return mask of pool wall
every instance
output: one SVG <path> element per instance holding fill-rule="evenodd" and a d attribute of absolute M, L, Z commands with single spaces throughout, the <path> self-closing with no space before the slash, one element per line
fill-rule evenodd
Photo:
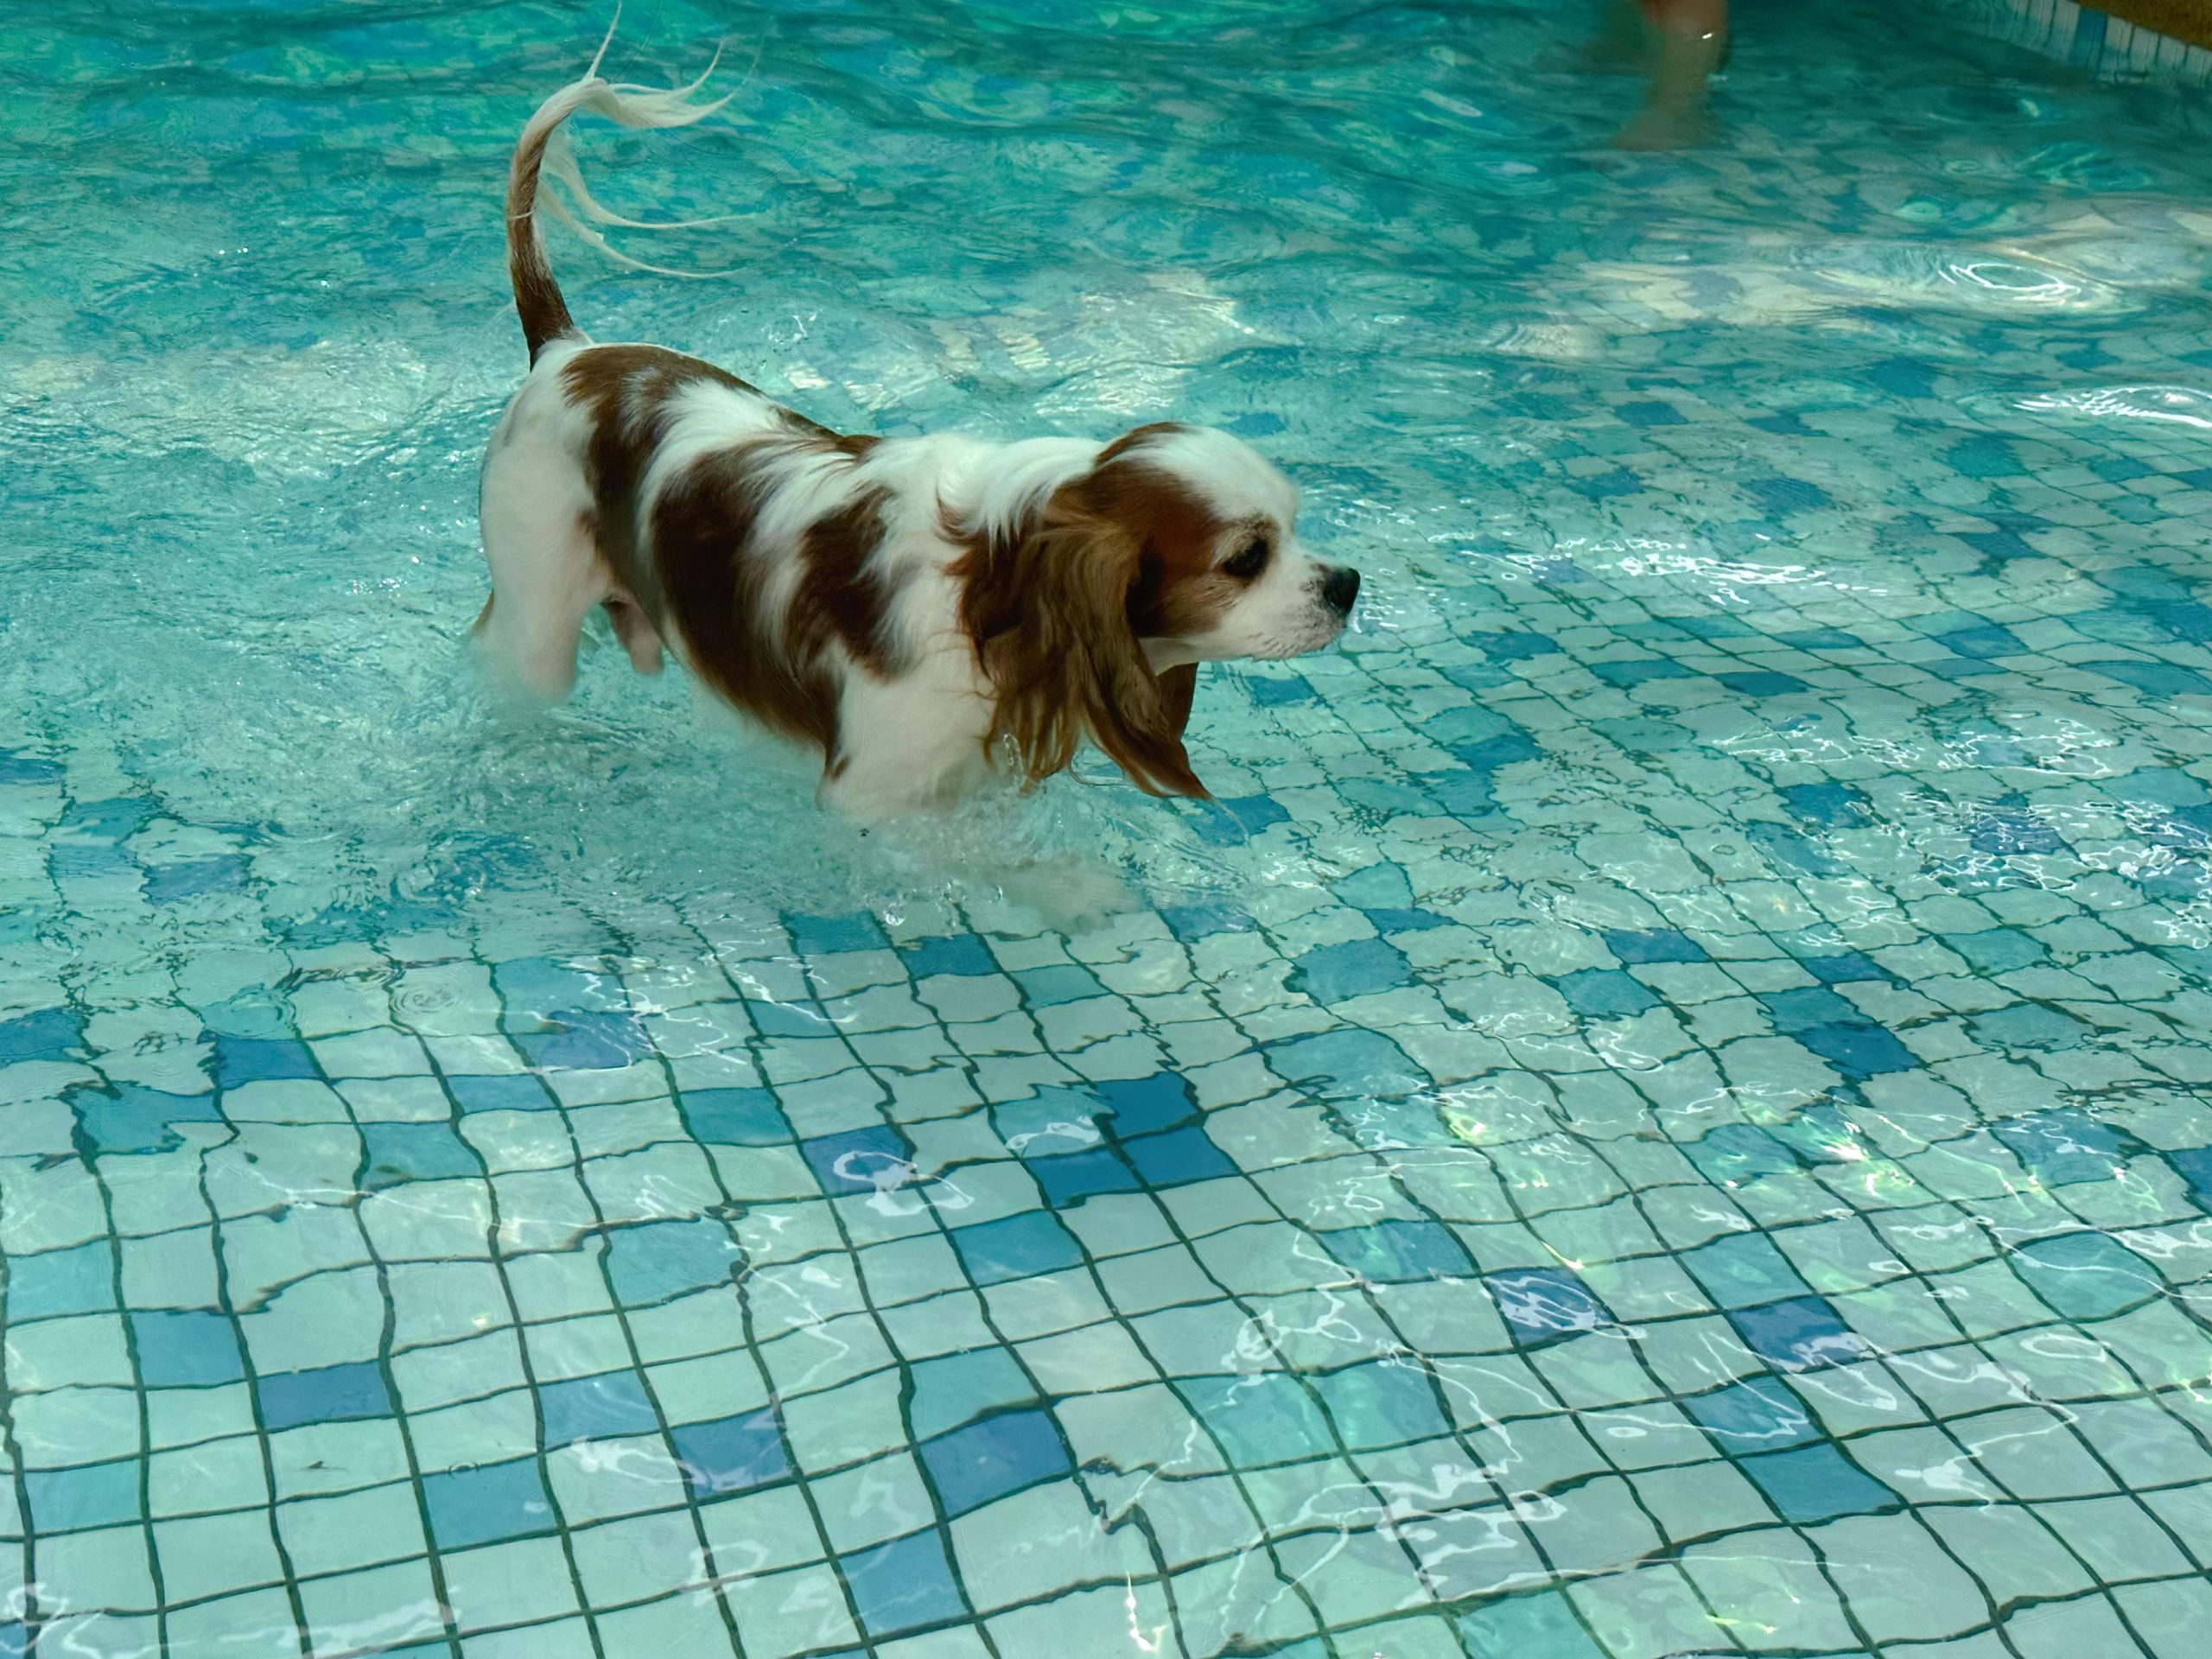
<path fill-rule="evenodd" d="M 2126 0 L 2101 7 L 2074 3 L 2072 0 L 1971 0 L 1979 21 L 2005 37 L 2092 71 L 2101 78 L 2151 79 L 2191 86 L 2212 86 L 2212 0 Z"/>

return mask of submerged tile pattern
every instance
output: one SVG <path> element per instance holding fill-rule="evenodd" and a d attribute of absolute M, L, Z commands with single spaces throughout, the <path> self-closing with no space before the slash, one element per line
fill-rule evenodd
<path fill-rule="evenodd" d="M 100 550 L 84 490 L 0 509 L 46 585 L 12 593 L 0 776 L 0 1654 L 584 1659 L 1176 1656 L 1637 1659 L 1720 1653 L 1929 1659 L 2187 1659 L 2212 1616 L 2212 407 L 2196 208 L 2142 135 L 2012 156 L 1942 128 L 1911 175 L 1787 124 L 1809 79 L 1751 39 L 1731 73 L 1735 149 L 1601 169 L 1478 63 L 1541 43 L 1531 13 L 1497 7 L 1468 22 L 1417 9 L 1179 41 L 1257 76 L 1260 93 L 1177 84 L 1249 121 L 1361 97 L 1360 169 L 1304 174 L 1294 143 L 1203 175 L 1229 260 L 1254 188 L 1324 239 L 1338 213 L 1380 251 L 1365 305 L 1324 315 L 1299 267 L 1096 289 L 1144 312 L 1128 340 L 1173 355 L 1230 316 L 1237 355 L 1173 383 L 1176 408 L 1247 430 L 1299 473 L 1314 536 L 1369 566 L 1370 620 L 1338 655 L 1207 675 L 1196 729 L 1209 806 L 1058 791 L 1050 811 L 1137 826 L 1153 906 L 1069 933 L 973 890 L 827 906 L 713 892 L 658 842 L 755 787 L 655 745 L 681 702 L 615 703 L 603 661 L 527 785 L 421 690 L 430 616 L 469 615 L 468 474 L 512 346 L 474 334 L 496 256 L 480 237 L 445 336 L 485 382 L 407 427 L 406 506 L 290 448 L 237 362 L 238 444 L 137 455 L 138 427 L 66 445 L 43 403 L 130 295 L 78 290 L 8 435 L 54 478 L 116 446 L 141 500 L 240 499 L 310 546 L 371 492 L 374 524 L 431 561 L 419 607 L 372 609 L 356 561 L 289 567 L 273 634 L 231 566 L 46 556 L 54 523 Z M 814 332 L 774 335 L 788 384 L 878 412 L 987 398 L 1097 427 L 1135 410 L 1060 402 L 1064 359 L 1120 324 L 1063 304 L 1050 271 L 983 316 L 944 296 L 931 352 L 972 384 L 906 387 L 887 296 L 821 293 Z M 753 95 L 824 64 L 947 108 L 1046 111 L 1023 52 L 1084 50 L 984 18 L 950 67 L 902 46 L 897 16 L 789 19 Z M 471 165 L 393 187 L 437 226 L 481 228 L 486 157 L 537 70 L 510 70 L 509 95 L 464 105 Z M 260 155 L 311 155 L 315 123 L 368 122 L 413 168 L 448 143 L 426 106 L 387 118 L 271 93 Z M 468 67 L 572 22 L 531 15 L 481 40 L 403 19 L 368 35 L 378 52 Z M 1166 60 L 1114 37 L 1095 72 L 1171 124 L 1206 118 L 1146 86 Z M 353 61 L 336 44 L 254 51 L 200 43 L 256 86 Z M 1432 139 L 1468 168 L 1424 219 L 1395 195 Z M 99 655 L 111 627 L 193 697 L 181 720 Z M 814 111 L 819 166 L 907 141 Z M 1009 150 L 1086 201 L 1104 189 L 1084 153 Z M 1777 252 L 1739 226 L 1789 210 L 1830 239 Z M 1463 316 L 1425 271 L 1440 251 L 1481 273 Z M 782 850 L 702 842 L 765 885 Z M 261 680 L 271 661 L 385 678 Z M 1459 331 L 1465 378 L 1422 355 Z M 1853 75 L 1864 33 L 1819 40 Z"/>

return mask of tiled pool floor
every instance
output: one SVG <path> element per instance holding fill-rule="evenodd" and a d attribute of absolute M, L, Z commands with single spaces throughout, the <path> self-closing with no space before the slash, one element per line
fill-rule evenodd
<path fill-rule="evenodd" d="M 962 852 L 880 852 L 605 652 L 550 730 L 493 728 L 452 664 L 480 596 L 473 469 L 519 354 L 501 299 L 495 189 L 510 132 L 601 25 L 570 7 L 41 10 L 6 17 L 0 378 L 0 1654 L 484 1659 L 1092 1656 L 2190 1658 L 2212 1611 L 2212 219 L 2205 111 L 1871 10 L 1745 7 L 1719 148 L 1635 160 L 1595 149 L 1630 89 L 1529 68 L 1560 41 L 1538 5 L 1264 8 L 1224 1 L 1152 14 L 1074 6 L 632 10 L 630 74 L 683 70 L 715 34 L 767 41 L 729 132 L 581 141 L 626 207 L 761 216 L 656 257 L 757 268 L 734 286 L 622 277 L 564 243 L 572 302 L 597 327 L 701 347 L 847 425 L 1108 431 L 1171 413 L 1243 431 L 1304 485 L 1312 538 L 1369 573 L 1362 629 L 1327 658 L 1207 675 L 1193 730 L 1211 808 L 1067 783 L 1029 809 L 1021 833 L 1120 863 L 1139 908 L 1069 934 L 946 872 Z"/>

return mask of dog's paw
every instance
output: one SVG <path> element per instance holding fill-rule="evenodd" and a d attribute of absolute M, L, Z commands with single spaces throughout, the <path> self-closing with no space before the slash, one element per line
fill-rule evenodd
<path fill-rule="evenodd" d="M 1070 857 L 1044 860 L 1006 873 L 998 885 L 1006 901 L 1035 913 L 1052 931 L 1071 933 L 1086 931 L 1110 918 L 1141 908 L 1138 899 L 1119 876 L 1103 864 Z"/>

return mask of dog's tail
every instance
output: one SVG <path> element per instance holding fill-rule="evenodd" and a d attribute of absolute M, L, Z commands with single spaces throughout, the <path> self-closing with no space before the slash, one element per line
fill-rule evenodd
<path fill-rule="evenodd" d="M 597 221 L 653 228 L 678 228 L 678 225 L 651 225 L 620 219 L 600 207 L 585 190 L 561 143 L 561 128 L 572 114 L 588 109 L 627 127 L 668 128 L 691 124 L 720 109 L 734 93 L 706 104 L 693 103 L 690 99 L 715 68 L 715 64 L 690 85 L 666 90 L 613 84 L 599 78 L 598 70 L 613 32 L 611 29 L 585 76 L 547 98 L 524 126 L 512 157 L 506 201 L 509 263 L 515 303 L 532 362 L 550 340 L 579 335 L 548 261 L 537 220 L 540 175 L 550 159 L 556 175 L 567 181 L 582 212 Z M 556 217 L 584 229 L 558 199 L 549 194 L 542 205 Z M 588 239 L 605 246 L 595 232 L 583 230 Z"/>

